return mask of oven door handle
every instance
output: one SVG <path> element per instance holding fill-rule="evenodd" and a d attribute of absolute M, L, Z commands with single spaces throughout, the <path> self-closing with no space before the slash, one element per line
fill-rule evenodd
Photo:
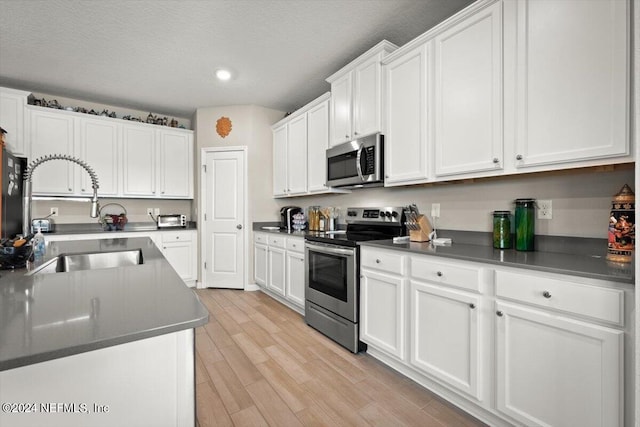
<path fill-rule="evenodd" d="M 362 153 L 364 149 L 364 144 L 360 144 L 360 145 L 357 151 L 356 160 L 356 166 L 358 175 L 362 181 L 366 180 L 365 179 L 362 172 L 361 159 Z"/>
<path fill-rule="evenodd" d="M 341 255 L 354 256 L 354 249 L 344 249 L 336 248 L 328 246 L 323 246 L 311 244 L 307 243 L 306 246 L 308 249 L 317 251 L 318 252 L 333 254 Z"/>

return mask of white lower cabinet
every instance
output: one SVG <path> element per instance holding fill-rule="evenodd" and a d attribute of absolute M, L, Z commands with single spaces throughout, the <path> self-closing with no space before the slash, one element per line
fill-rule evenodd
<path fill-rule="evenodd" d="M 482 400 L 480 382 L 481 376 L 482 346 L 479 338 L 481 334 L 479 317 L 480 313 L 481 297 L 468 292 L 449 289 L 445 287 L 433 285 L 412 280 L 410 297 L 411 305 L 410 321 L 411 329 L 411 349 L 410 362 L 416 369 L 433 376 L 462 392 L 479 401 Z"/>
<path fill-rule="evenodd" d="M 254 282 L 261 286 L 266 293 L 287 304 L 303 314 L 305 303 L 305 267 L 304 238 L 300 236 L 285 236 L 285 234 L 254 232 Z"/>
<path fill-rule="evenodd" d="M 525 425 L 560 426 L 624 426 L 622 417 L 623 353 L 623 331 L 617 330 L 558 316 L 542 311 L 505 303 L 497 303 L 497 350 L 496 354 L 497 370 L 496 384 L 498 409 Z"/>
<path fill-rule="evenodd" d="M 361 287 L 360 328 L 361 340 L 367 343 L 370 354 L 490 425 L 501 426 L 598 426 L 603 427 L 631 425 L 636 403 L 633 399 L 634 382 L 633 367 L 633 285 L 446 258 L 420 254 L 407 255 L 404 251 L 363 245 L 361 249 Z"/>

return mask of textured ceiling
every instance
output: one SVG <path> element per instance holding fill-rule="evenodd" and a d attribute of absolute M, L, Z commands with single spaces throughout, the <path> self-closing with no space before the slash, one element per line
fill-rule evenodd
<path fill-rule="evenodd" d="M 331 88 L 324 79 L 384 38 L 401 46 L 473 1 L 469 0 L 158 0 L 93 0 L 0 0 L 0 85 L 20 89 L 185 117 L 190 117 L 197 107 L 254 104 L 285 111 L 293 111 Z M 217 82 L 212 75 L 217 67 L 228 67 L 238 74 L 235 79 L 226 83 Z"/>

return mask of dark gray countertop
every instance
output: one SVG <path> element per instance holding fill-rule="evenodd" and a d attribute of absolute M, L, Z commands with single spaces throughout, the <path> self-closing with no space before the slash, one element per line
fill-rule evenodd
<path fill-rule="evenodd" d="M 193 291 L 189 289 L 148 237 L 61 242 L 48 242 L 46 258 L 30 268 L 35 268 L 61 253 L 98 252 L 141 248 L 144 264 L 124 267 L 57 273 L 28 275 L 26 269 L 14 271 L 0 271 L 0 371 L 27 365 L 200 326 L 208 321 L 208 312 Z"/>
<path fill-rule="evenodd" d="M 360 246 L 366 246 L 403 251 L 412 253 L 436 256 L 448 258 L 487 263 L 502 266 L 512 267 L 591 278 L 634 284 L 634 275 L 632 265 L 624 265 L 608 262 L 604 256 L 577 255 L 564 253 L 535 251 L 529 252 L 521 252 L 513 249 L 505 250 L 495 249 L 491 246 L 475 245 L 454 242 L 449 246 L 434 246 L 429 243 L 410 242 L 406 243 L 395 243 L 391 240 L 361 242 Z"/>
<path fill-rule="evenodd" d="M 453 242 L 452 246 L 433 246 L 429 243 L 409 242 L 411 243 L 394 244 L 392 240 L 361 242 L 360 246 L 371 246 L 455 259 L 549 272 L 625 283 L 634 284 L 634 274 L 633 263 L 627 264 L 610 263 L 606 259 L 606 239 L 580 238 L 561 236 L 536 236 L 536 251 L 528 252 L 520 252 L 513 249 L 500 251 L 492 248 L 492 233 L 467 231 L 439 230 L 438 236 L 452 238 Z M 305 237 L 308 231 L 290 232 L 283 230 L 264 230 L 263 226 L 277 226 L 279 222 L 257 222 L 252 225 L 254 231 Z"/>
<path fill-rule="evenodd" d="M 118 237 L 118 234 L 129 232 L 169 231 L 192 230 L 198 229 L 195 221 L 188 222 L 186 228 L 163 228 L 159 229 L 155 223 L 150 221 L 146 222 L 130 222 L 125 225 L 124 230 L 119 230 L 107 231 L 102 228 L 101 224 L 97 223 L 84 223 L 62 224 L 55 224 L 53 233 L 45 233 L 45 239 L 47 235 L 88 234 L 101 233 L 114 235 L 114 238 Z"/>

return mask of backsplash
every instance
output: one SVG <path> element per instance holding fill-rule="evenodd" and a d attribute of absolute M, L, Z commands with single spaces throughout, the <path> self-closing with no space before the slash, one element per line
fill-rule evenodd
<path fill-rule="evenodd" d="M 598 171 L 590 169 L 511 176 L 466 182 L 454 182 L 425 186 L 360 189 L 348 194 L 311 196 L 277 200 L 280 206 L 294 205 L 306 208 L 311 205 L 334 206 L 342 208 L 339 222 L 344 222 L 344 208 L 352 206 L 400 206 L 416 203 L 421 212 L 430 216 L 432 202 L 440 204 L 440 217 L 436 223 L 437 228 L 444 229 L 487 232 L 492 230 L 492 211 L 497 210 L 514 210 L 513 201 L 518 198 L 550 199 L 553 204 L 553 218 L 549 220 L 536 220 L 535 231 L 536 235 L 606 238 L 611 197 L 626 183 L 632 186 L 634 182 L 634 166 L 620 166 L 614 171 Z M 266 221 L 277 219 L 279 213 L 275 211 L 255 220 Z"/>

